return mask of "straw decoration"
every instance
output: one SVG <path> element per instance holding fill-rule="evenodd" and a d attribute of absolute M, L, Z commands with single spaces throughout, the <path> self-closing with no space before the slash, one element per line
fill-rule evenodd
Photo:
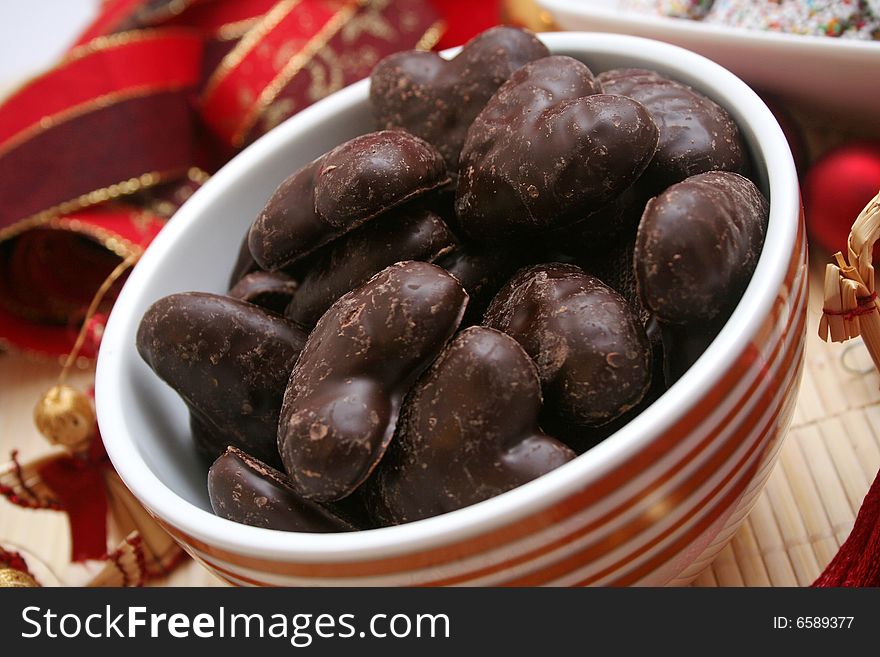
<path fill-rule="evenodd" d="M 821 339 L 842 342 L 860 335 L 875 365 L 880 371 L 880 306 L 875 288 L 875 275 L 873 265 L 873 246 L 880 236 L 880 192 L 861 212 L 854 223 L 848 239 L 847 259 L 839 252 L 834 255 L 834 263 L 827 264 L 825 273 L 823 315 L 818 328 Z M 818 587 L 841 586 L 880 586 L 880 474 L 878 474 L 862 503 L 851 533 L 829 565 L 813 585 Z"/>

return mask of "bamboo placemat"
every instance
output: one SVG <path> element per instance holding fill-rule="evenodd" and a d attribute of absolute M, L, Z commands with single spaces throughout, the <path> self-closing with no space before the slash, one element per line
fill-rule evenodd
<path fill-rule="evenodd" d="M 779 462 L 756 506 L 736 536 L 693 585 L 700 586 L 805 586 L 815 579 L 850 532 L 857 511 L 880 464 L 880 380 L 862 343 L 825 344 L 815 335 L 821 311 L 822 271 L 827 257 L 814 254 L 812 275 L 805 373 L 792 428 L 781 451 Z M 44 452 L 47 445 L 32 426 L 31 409 L 41 393 L 54 382 L 59 366 L 32 362 L 16 356 L 0 356 L 0 461 L 15 447 L 24 459 Z M 66 520 L 62 514 L 49 511 L 24 511 L 0 500 L 0 542 L 22 546 L 49 565 L 64 563 L 69 550 Z M 157 585 L 217 585 L 221 582 L 196 563 L 187 563 Z M 70 383 L 86 387 L 89 377 L 81 373 Z"/>

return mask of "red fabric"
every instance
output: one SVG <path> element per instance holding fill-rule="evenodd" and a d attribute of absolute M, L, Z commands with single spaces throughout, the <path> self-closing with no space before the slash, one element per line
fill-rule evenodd
<path fill-rule="evenodd" d="M 257 99 L 294 56 L 305 48 L 315 36 L 340 12 L 354 10 L 358 0 L 301 0 L 297 2 L 279 3 L 271 16 L 267 17 L 260 27 L 261 37 L 258 44 L 243 53 L 237 65 L 230 69 L 218 69 L 217 74 L 208 80 L 207 86 L 200 100 L 201 115 L 206 124 L 227 143 L 237 146 L 242 144 Z M 278 52 L 284 50 L 285 56 L 279 57 Z"/>
<path fill-rule="evenodd" d="M 101 470 L 110 464 L 100 439 L 95 438 L 88 454 L 83 457 L 61 456 L 49 462 L 39 470 L 40 476 L 52 490 L 69 519 L 71 534 L 71 559 L 76 562 L 103 558 L 107 551 L 107 524 L 108 502 Z"/>
<path fill-rule="evenodd" d="M 253 124 L 244 137 L 242 144 L 248 144 L 285 119 L 311 104 L 317 98 L 369 76 L 375 63 L 380 59 L 401 49 L 400 40 L 413 45 L 436 23 L 438 17 L 433 11 L 426 11 L 425 0 L 396 0 L 385 5 L 376 5 L 382 9 L 366 10 L 375 13 L 375 18 L 366 17 L 367 23 L 398 25 L 398 40 L 390 40 L 378 30 L 361 29 L 357 39 L 353 40 L 346 30 L 338 30 L 327 42 L 325 50 L 333 56 L 314 58 L 309 65 L 300 70 L 280 89 L 271 106 Z M 332 60 L 345 57 L 345 65 L 341 66 Z"/>
<path fill-rule="evenodd" d="M 119 261 L 119 257 L 97 242 L 99 234 L 127 242 L 131 248 L 140 249 L 148 244 L 165 223 L 162 219 L 146 211 L 128 205 L 117 205 L 86 210 L 59 218 L 49 228 L 28 231 L 16 238 L 0 242 L 0 336 L 25 351 L 58 356 L 68 353 L 79 329 L 79 322 L 95 291 Z M 85 343 L 82 355 L 90 359 L 96 355 L 97 341 Z M 107 294 L 104 310 L 108 309 L 121 286 L 122 280 Z"/>
<path fill-rule="evenodd" d="M 0 229 L 52 207 L 148 173 L 179 176 L 192 166 L 194 154 L 192 120 L 188 94 L 200 80 L 201 41 L 177 29 L 150 34 L 121 46 L 86 51 L 30 83 L 0 106 L 0 199 Z"/>
<path fill-rule="evenodd" d="M 195 3 L 176 16 L 168 20 L 165 25 L 187 26 L 197 28 L 207 33 L 213 33 L 223 27 L 246 20 L 257 18 L 269 11 L 279 0 L 211 0 L 213 1 Z"/>
<path fill-rule="evenodd" d="M 879 472 L 862 503 L 850 535 L 834 558 L 822 574 L 814 583 L 813 587 L 880 587 L 880 474 Z"/>
<path fill-rule="evenodd" d="M 111 106 L 83 114 L 40 133 L 0 157 L 0 226 L 7 226 L 45 210 L 80 198 L 98 190 L 104 190 L 151 172 L 166 178 L 183 176 L 192 165 L 195 156 L 189 101 L 183 91 L 164 91 L 119 101 Z M 83 163 L 83 154 L 88 154 L 87 163 Z"/>

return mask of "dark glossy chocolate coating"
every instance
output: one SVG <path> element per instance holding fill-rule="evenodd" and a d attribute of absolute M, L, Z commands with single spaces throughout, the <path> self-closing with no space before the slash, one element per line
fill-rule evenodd
<path fill-rule="evenodd" d="M 503 333 L 482 327 L 471 327 L 460 333 L 416 384 L 406 400 L 394 441 L 374 476 L 367 484 L 371 509 L 377 522 L 388 525 L 405 523 L 455 510 L 493 497 L 534 479 L 571 460 L 575 455 L 570 449 L 538 428 L 538 416 L 541 406 L 541 389 L 535 365 L 517 342 Z"/>
<path fill-rule="evenodd" d="M 615 69 L 597 75 L 605 92 L 629 97 L 641 103 L 651 115 L 659 130 L 660 138 L 658 150 L 644 175 L 653 193 L 658 193 L 670 185 L 696 174 L 714 170 L 742 172 L 746 164 L 747 154 L 736 123 L 722 107 L 685 84 L 667 78 L 656 72 L 642 69 Z"/>
<path fill-rule="evenodd" d="M 568 446 L 577 454 L 582 454 L 610 437 L 628 424 L 656 401 L 666 390 L 662 367 L 662 353 L 658 357 L 660 366 L 654 369 L 651 385 L 642 400 L 635 406 L 616 419 L 608 423 L 597 427 L 593 426 L 586 427 L 573 425 L 549 413 L 544 412 L 541 416 L 541 425 L 544 430 Z"/>
<path fill-rule="evenodd" d="M 216 515 L 242 524 L 276 530 L 319 533 L 355 531 L 355 526 L 326 507 L 301 498 L 292 487 L 287 476 L 268 465 L 231 446 L 227 451 L 214 462 L 208 472 L 208 493 L 212 508 Z"/>
<path fill-rule="evenodd" d="M 370 101 L 378 126 L 383 129 L 399 127 L 421 137 L 436 147 L 443 156 L 450 171 L 458 170 L 459 156 L 468 128 L 489 99 L 514 71 L 526 63 L 549 55 L 549 50 L 529 31 L 510 27 L 494 27 L 473 38 L 453 60 L 447 61 L 436 53 L 413 50 L 390 55 L 377 64 L 371 76 Z"/>
<path fill-rule="evenodd" d="M 583 218 L 618 196 L 643 172 L 657 148 L 658 132 L 649 114 L 639 103 L 621 96 L 604 95 L 589 69 L 583 63 L 565 56 L 552 56 L 529 63 L 517 70 L 495 94 L 470 127 L 462 152 L 455 208 L 463 231 L 473 240 L 489 242 L 566 225 Z"/>
<path fill-rule="evenodd" d="M 248 302 L 282 315 L 290 303 L 298 287 L 298 283 L 293 278 L 282 272 L 272 272 L 254 271 L 243 276 L 228 292 L 228 296 Z"/>
<path fill-rule="evenodd" d="M 178 392 L 203 430 L 198 432 L 196 443 L 205 456 L 213 460 L 231 444 L 270 464 L 280 463 L 275 439 L 283 394 L 288 377 L 305 342 L 305 335 L 288 320 L 243 301 L 209 293 L 189 292 L 167 296 L 154 303 L 145 313 L 137 333 L 137 347 L 141 356 L 160 378 Z"/>
<path fill-rule="evenodd" d="M 646 326 L 646 332 L 652 352 L 651 384 L 640 402 L 616 419 L 600 426 L 576 426 L 553 414 L 545 411 L 541 416 L 541 425 L 543 429 L 573 449 L 577 454 L 581 454 L 605 440 L 621 429 L 655 402 L 667 389 L 664 373 L 664 357 L 660 325 L 654 318 L 650 318 Z"/>
<path fill-rule="evenodd" d="M 709 321 L 733 308 L 741 296 L 753 273 L 762 247 L 768 215 L 768 203 L 754 184 L 738 174 L 726 172 L 710 172 L 691 177 L 671 187 L 648 203 L 639 227 L 634 257 L 634 264 L 641 298 L 648 309 L 665 323 L 684 323 Z"/>
<path fill-rule="evenodd" d="M 394 130 L 369 133 L 346 142 L 297 171 L 280 185 L 256 219 L 250 230 L 248 241 L 251 254 L 258 265 L 264 270 L 278 270 L 307 255 L 325 244 L 398 205 L 446 183 L 448 178 L 442 156 L 427 142 L 406 132 Z"/>
<path fill-rule="evenodd" d="M 575 266 L 556 263 L 525 268 L 515 275 L 493 300 L 485 316 L 484 324 L 509 334 L 521 344 L 537 365 L 547 410 L 568 422 L 580 426 L 596 426 L 612 421 L 640 402 L 649 386 L 651 377 L 651 349 L 642 324 L 623 298 L 596 278 Z"/>
<path fill-rule="evenodd" d="M 316 254 L 314 261 L 304 277 L 296 295 L 286 312 L 286 316 L 302 326 L 313 326 L 325 311 L 342 295 L 366 282 L 369 278 L 386 267 L 402 260 L 414 260 L 431 262 L 453 249 L 455 238 L 440 216 L 427 209 L 407 205 L 377 218 L 335 241 Z"/>
<path fill-rule="evenodd" d="M 284 465 L 297 491 L 306 498 L 321 501 L 338 500 L 352 493 L 369 475 L 383 455 L 394 432 L 402 399 L 418 375 L 427 368 L 456 330 L 465 311 L 467 295 L 459 283 L 444 270 L 432 264 L 409 261 L 389 266 L 360 287 L 337 300 L 316 324 L 293 371 L 285 394 L 278 434 L 278 444 Z"/>

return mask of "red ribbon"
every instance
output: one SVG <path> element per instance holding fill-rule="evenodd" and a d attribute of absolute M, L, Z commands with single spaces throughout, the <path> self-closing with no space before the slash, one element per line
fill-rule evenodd
<path fill-rule="evenodd" d="M 333 31 L 338 29 L 347 15 L 353 15 L 357 8 L 357 0 L 280 0 L 260 21 L 253 29 L 253 37 L 244 38 L 223 60 L 208 80 L 200 100 L 202 117 L 208 126 L 228 144 L 239 148 L 259 115 L 267 90 L 273 84 L 278 84 L 288 67 L 297 63 L 297 57 L 308 55 L 311 49 L 322 47 Z"/>
<path fill-rule="evenodd" d="M 182 176 L 193 163 L 193 127 L 188 95 L 200 80 L 201 40 L 195 35 L 179 29 L 143 33 L 127 33 L 113 40 L 83 46 L 73 51 L 58 68 L 30 82 L 0 107 L 0 199 L 0 229 L 61 204 L 74 204 L 73 208 L 92 205 L 156 182 L 163 176 Z M 153 180 L 141 179 L 146 174 L 153 174 Z"/>
<path fill-rule="evenodd" d="M 145 247 L 164 225 L 164 220 L 151 212 L 128 205 L 107 205 L 56 218 L 39 229 L 26 231 L 16 238 L 0 242 L 0 335 L 18 348 L 27 352 L 60 356 L 68 352 L 80 327 L 76 323 L 90 302 L 94 292 L 122 257 Z M 90 359 L 96 355 L 95 344 L 87 344 L 81 353 Z M 107 296 L 108 308 L 121 286 L 121 281 Z"/>
<path fill-rule="evenodd" d="M 93 442 L 87 454 L 80 456 L 64 455 L 50 461 L 38 470 L 39 474 L 55 495 L 61 509 L 68 515 L 71 534 L 71 560 L 77 562 L 93 559 L 103 559 L 107 552 L 107 524 L 108 502 L 102 470 L 111 466 L 99 435 Z"/>
<path fill-rule="evenodd" d="M 144 0 L 104 0 L 99 14 L 80 36 L 75 45 L 81 45 L 101 36 L 125 29 L 126 25 L 130 25 L 138 10 L 145 4 Z"/>
<path fill-rule="evenodd" d="M 234 154 L 237 147 L 250 141 L 316 99 L 368 74 L 376 60 L 394 51 L 413 47 L 439 18 L 427 0 L 201 0 L 164 2 L 153 0 L 105 0 L 100 14 L 77 44 L 54 69 L 31 80 L 0 105 L 0 247 L 0 342 L 45 355 L 62 355 L 69 350 L 76 332 L 69 329 L 105 276 L 125 254 L 145 246 L 163 224 L 148 208 L 164 199 L 153 191 L 164 185 L 168 198 L 190 190 L 186 175 L 193 167 L 213 172 Z M 207 79 L 223 79 L 202 98 L 207 124 L 195 104 Z M 106 203 L 124 195 L 131 206 L 111 206 Z M 284 20 L 267 30 L 267 12 Z M 219 126 L 220 138 L 207 126 Z M 143 235 L 131 235 L 147 224 Z M 245 40 L 251 46 L 235 51 Z M 217 75 L 218 66 L 229 74 Z"/>
<path fill-rule="evenodd" d="M 242 24 L 259 18 L 266 14 L 279 0 L 237 0 L 233 1 L 213 0 L 193 3 L 181 12 L 163 24 L 170 26 L 183 26 L 195 28 L 212 37 L 227 38 L 226 32 L 238 32 L 243 28 L 248 26 Z"/>

